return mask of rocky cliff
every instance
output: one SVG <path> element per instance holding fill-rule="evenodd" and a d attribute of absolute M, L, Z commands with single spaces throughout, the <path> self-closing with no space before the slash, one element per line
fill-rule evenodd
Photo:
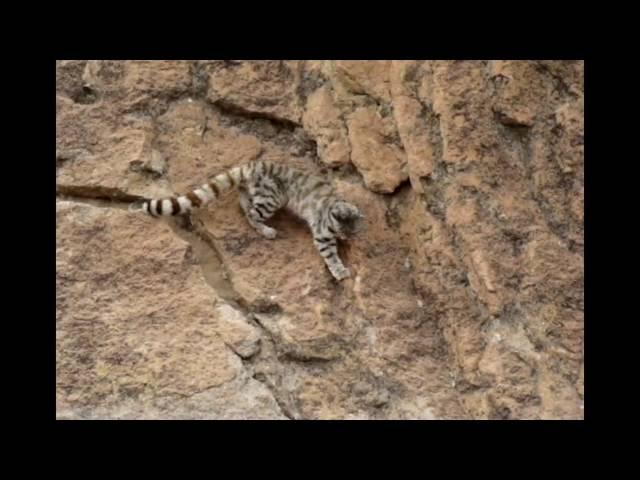
<path fill-rule="evenodd" d="M 584 184 L 583 61 L 58 61 L 56 67 L 56 169 L 57 173 L 56 304 L 56 418 L 358 419 L 583 419 L 583 354 L 584 280 L 583 214 Z M 282 212 L 271 221 L 281 234 L 275 241 L 262 238 L 246 224 L 235 193 L 187 218 L 157 220 L 126 209 L 132 200 L 186 191 L 227 168 L 260 157 L 329 176 L 346 199 L 360 206 L 367 216 L 363 230 L 340 250 L 354 277 L 339 283 L 332 280 L 302 223 Z"/>

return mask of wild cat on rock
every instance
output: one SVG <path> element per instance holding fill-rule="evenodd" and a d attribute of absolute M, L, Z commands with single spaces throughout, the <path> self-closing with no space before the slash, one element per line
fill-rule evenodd
<path fill-rule="evenodd" d="M 184 195 L 158 199 L 147 199 L 142 204 L 142 209 L 153 216 L 167 216 L 184 214 L 209 203 L 225 193 L 237 188 L 240 193 L 240 204 L 250 225 L 263 236 L 269 239 L 276 239 L 277 231 L 264 223 L 280 209 L 285 208 L 306 221 L 312 233 L 314 243 L 333 277 L 339 281 L 351 276 L 350 270 L 344 265 L 337 252 L 337 239 L 345 239 L 355 233 L 360 221 L 364 216 L 356 206 L 339 198 L 330 182 L 321 178 L 301 172 L 285 165 L 259 160 L 232 168 L 214 177 L 208 182 Z"/>

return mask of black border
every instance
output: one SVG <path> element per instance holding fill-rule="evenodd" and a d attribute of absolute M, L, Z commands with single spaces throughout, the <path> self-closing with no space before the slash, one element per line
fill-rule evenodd
<path fill-rule="evenodd" d="M 53 75 L 54 59 L 95 58 L 143 58 L 147 59 L 243 58 L 250 59 L 273 58 L 326 58 L 339 59 L 418 58 L 477 59 L 481 58 L 556 59 L 585 59 L 585 97 L 590 98 L 585 104 L 585 132 L 591 131 L 588 111 L 594 112 L 589 105 L 594 74 L 591 60 L 587 60 L 584 47 L 574 49 L 566 48 L 521 50 L 520 45 L 509 48 L 480 50 L 472 43 L 451 48 L 442 47 L 442 37 L 433 51 L 420 51 L 422 44 L 398 45 L 382 50 L 349 44 L 344 48 L 323 43 L 324 39 L 317 39 L 318 44 L 308 49 L 302 45 L 280 44 L 276 50 L 260 49 L 260 42 L 245 50 L 232 42 L 239 37 L 236 32 L 217 48 L 208 51 L 207 44 L 182 40 L 191 45 L 179 52 L 151 46 L 124 48 L 119 52 L 115 49 L 95 50 L 75 44 L 75 48 L 61 48 L 55 52 L 52 59 L 43 62 L 45 72 L 36 82 L 32 92 L 43 91 L 41 82 L 48 74 Z M 483 445 L 487 432 L 494 431 L 496 435 L 493 446 L 503 452 L 515 447 L 513 433 L 527 436 L 536 438 L 545 451 L 556 446 L 569 449 L 565 435 L 570 434 L 572 446 L 582 447 L 585 424 L 597 416 L 596 388 L 591 380 L 597 372 L 596 363 L 590 363 L 585 374 L 585 391 L 589 392 L 585 405 L 585 421 L 536 421 L 532 422 L 500 421 L 402 422 L 398 421 L 352 422 L 348 424 L 331 421 L 316 422 L 302 421 L 310 432 L 333 450 L 342 439 L 352 439 L 348 432 L 357 431 L 365 436 L 368 430 L 373 434 L 367 444 L 375 442 L 387 446 L 391 443 L 404 444 L 404 435 L 411 430 L 442 440 L 446 438 L 445 445 L 455 452 L 460 444 Z M 152 445 L 173 444 L 178 437 L 182 442 L 185 435 L 197 438 L 200 430 L 205 446 L 212 447 L 213 438 L 207 439 L 207 434 L 220 438 L 237 439 L 245 445 L 250 442 L 254 447 L 262 448 L 264 443 L 276 443 L 268 435 L 281 429 L 287 444 L 300 442 L 294 437 L 288 437 L 287 433 L 299 432 L 302 428 L 291 426 L 290 422 L 268 422 L 262 421 L 240 422 L 165 422 L 160 431 L 153 421 L 147 421 L 143 430 L 156 431 L 161 434 L 144 440 Z M 587 167 L 594 148 L 594 139 L 585 133 L 585 238 L 585 319 L 586 324 L 595 316 L 595 292 L 592 284 L 596 276 L 595 250 L 597 233 L 593 222 L 599 207 L 595 199 L 603 197 L 595 194 L 594 173 L 593 165 Z M 57 426 L 56 437 L 63 432 L 67 433 L 62 443 L 96 428 L 102 436 L 112 429 L 116 445 L 127 442 L 120 429 L 130 428 L 131 420 L 118 423 L 102 422 L 99 427 L 94 421 L 79 422 L 54 420 Z M 40 265 L 55 265 L 55 220 L 52 227 L 51 260 L 47 259 L 42 247 L 48 240 L 43 237 L 45 221 L 40 225 L 30 224 L 36 232 L 25 235 L 25 239 L 35 242 L 30 251 L 43 256 Z M 43 175 L 30 176 L 31 187 L 45 193 L 50 188 L 55 192 L 55 168 L 52 167 L 52 180 Z M 38 401 L 48 402 L 55 385 L 55 364 L 48 367 L 46 357 L 39 366 L 48 369 L 52 378 L 42 384 L 47 386 Z M 45 337 L 37 355 L 55 358 L 55 347 L 51 337 L 55 335 L 55 325 Z M 592 320 L 588 328 L 585 324 L 585 358 L 597 352 L 591 331 L 595 324 Z M 45 311 L 40 315 L 34 315 L 33 319 L 46 320 L 49 316 L 47 302 L 34 302 Z M 46 142 L 31 141 L 27 145 L 38 145 L 47 150 Z M 42 211 L 42 205 L 34 206 L 33 212 Z M 55 128 L 52 128 L 54 138 L 48 145 L 55 145 Z M 55 313 L 55 289 L 51 304 Z M 51 101 L 44 92 L 43 104 Z M 253 455 L 249 448 L 242 448 L 247 455 Z M 52 217 L 55 219 L 55 205 L 52 201 Z M 55 419 L 55 411 L 45 416 Z M 360 41 L 366 43 L 369 37 L 363 36 Z M 371 36 L 378 35 L 372 28 Z M 34 180 L 43 184 L 36 187 Z M 532 454 L 533 461 L 539 454 Z M 28 349 L 30 355 L 37 352 Z M 45 151 L 41 157 L 48 158 Z"/>

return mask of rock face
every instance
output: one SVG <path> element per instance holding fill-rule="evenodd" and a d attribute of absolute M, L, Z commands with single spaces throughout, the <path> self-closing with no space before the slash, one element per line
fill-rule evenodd
<path fill-rule="evenodd" d="M 288 419 L 583 419 L 584 245 L 584 94 L 582 61 L 59 61 L 57 65 L 56 126 L 57 205 L 56 276 L 56 418 Z M 345 199 L 359 205 L 366 215 L 363 229 L 340 250 L 354 277 L 336 284 L 326 269 L 304 224 L 282 212 L 270 222 L 280 233 L 275 241 L 264 239 L 246 224 L 235 193 L 187 218 L 157 220 L 126 209 L 135 198 L 183 192 L 229 167 L 260 157 L 329 176 Z"/>

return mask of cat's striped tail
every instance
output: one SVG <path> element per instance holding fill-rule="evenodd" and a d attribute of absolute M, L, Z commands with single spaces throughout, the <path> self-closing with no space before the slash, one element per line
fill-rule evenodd
<path fill-rule="evenodd" d="M 160 216 L 168 216 L 184 214 L 194 209 L 205 205 L 216 199 L 223 194 L 234 189 L 245 181 L 250 176 L 253 166 L 251 164 L 235 167 L 212 178 L 208 183 L 204 184 L 184 195 L 175 196 L 166 198 L 145 200 L 142 204 L 142 210 L 155 217 Z"/>

